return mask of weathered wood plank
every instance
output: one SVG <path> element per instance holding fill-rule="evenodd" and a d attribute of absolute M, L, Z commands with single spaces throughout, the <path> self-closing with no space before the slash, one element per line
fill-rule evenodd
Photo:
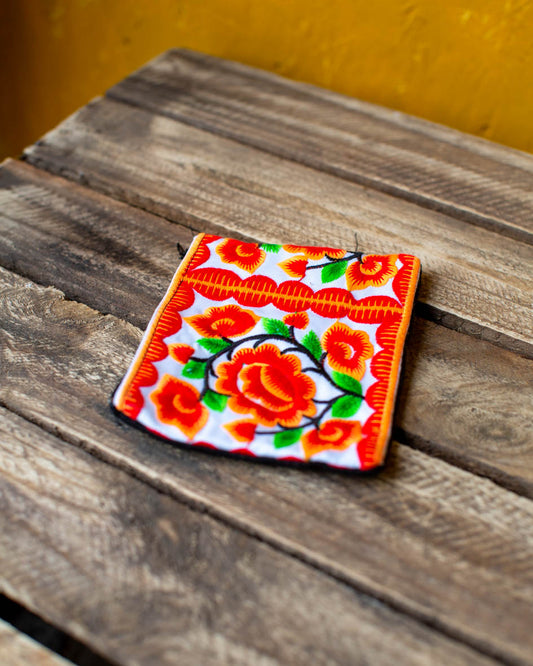
<path fill-rule="evenodd" d="M 4 325 L 0 339 L 1 403 L 43 427 L 117 465 L 170 494 L 223 519 L 415 617 L 482 650 L 513 663 L 526 663 L 531 654 L 533 611 L 530 601 L 533 590 L 533 502 L 411 448 L 394 445 L 385 471 L 375 476 L 363 477 L 273 467 L 182 449 L 156 440 L 120 421 L 109 412 L 108 399 L 139 341 L 140 332 L 132 326 L 71 301 L 64 301 L 59 291 L 39 287 L 1 269 L 0 291 Z M 304 604 L 315 609 L 322 596 L 315 589 Z M 263 569 L 261 578 L 273 575 Z"/>
<path fill-rule="evenodd" d="M 424 268 L 418 300 L 434 310 L 474 323 L 486 338 L 525 353 L 533 354 L 533 319 L 530 314 L 533 289 L 533 264 L 530 246 L 365 188 L 160 116 L 110 100 L 101 100 L 82 109 L 25 152 L 29 162 L 85 184 L 95 189 L 178 222 L 193 223 L 206 219 L 241 233 L 275 241 L 353 247 L 356 232 L 362 250 L 378 252 L 410 252 L 420 257 Z"/>
<path fill-rule="evenodd" d="M 350 180 L 376 188 L 527 242 L 533 242 L 533 157 L 483 140 L 467 137 L 459 132 L 311 86 L 298 83 L 250 67 L 189 51 L 170 51 L 159 57 L 112 88 L 107 95 L 172 117 L 199 127 Z"/>
<path fill-rule="evenodd" d="M 413 323 L 406 348 L 402 389 L 399 394 L 395 423 L 404 441 L 469 470 L 484 475 L 531 498 L 533 494 L 533 363 L 509 352 L 418 318 Z"/>
<path fill-rule="evenodd" d="M 85 453 L 70 446 L 0 408 L 0 460 L 3 467 L 0 524 L 0 586 L 51 620 L 121 664 L 308 664 L 311 650 L 313 664 L 417 663 L 484 664 L 494 662 L 350 588 L 248 536 L 178 502 Z"/>
<path fill-rule="evenodd" d="M 21 633 L 11 626 L 0 619 L 0 663 L 4 666 L 68 666 L 72 662 L 66 660 L 52 652 L 27 636 Z M 4 411 L 0 409 L 0 414 Z"/>
<path fill-rule="evenodd" d="M 81 301 L 100 311 L 124 318 L 143 329 L 167 287 L 178 261 L 175 242 L 189 243 L 193 231 L 120 203 L 20 162 L 10 162 L 0 169 L 0 264 L 42 284 L 56 286 L 72 299 Z M 417 318 L 410 336 L 396 426 L 403 431 L 403 438 L 472 470 L 489 476 L 505 486 L 533 497 L 533 392 L 531 386 L 533 363 L 504 350 Z M 210 226 L 209 230 L 225 234 L 224 228 Z"/>
<path fill-rule="evenodd" d="M 0 239 L 2 265 L 41 283 L 57 286 L 71 298 L 83 301 L 102 312 L 110 312 L 139 326 L 145 327 L 158 301 L 158 296 L 166 291 L 172 270 L 179 260 L 176 242 L 188 247 L 194 232 L 185 226 L 171 223 L 83 188 L 36 170 L 21 162 L 9 161 L 0 167 Z"/>

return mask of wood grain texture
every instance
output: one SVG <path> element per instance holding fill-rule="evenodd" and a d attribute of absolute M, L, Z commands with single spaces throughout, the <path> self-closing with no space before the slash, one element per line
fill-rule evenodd
<path fill-rule="evenodd" d="M 139 326 L 145 327 L 157 303 L 157 295 L 166 292 L 173 269 L 179 260 L 176 244 L 189 245 L 194 232 L 182 225 L 172 224 L 139 209 L 119 203 L 85 188 L 73 186 L 69 182 L 38 171 L 21 162 L 9 161 L 0 170 L 0 210 L 2 265 L 45 285 L 57 285 L 71 298 L 83 301 L 102 312 L 110 312 Z"/>
<path fill-rule="evenodd" d="M 178 222 L 200 226 L 205 220 L 245 234 L 272 241 L 352 247 L 357 232 L 360 247 L 368 252 L 409 252 L 421 258 L 423 271 L 418 300 L 433 310 L 473 323 L 487 339 L 533 356 L 533 319 L 530 312 L 533 293 L 533 264 L 530 246 L 409 203 L 356 185 L 152 113 L 110 100 L 101 100 L 82 109 L 26 151 L 26 158 L 35 165 L 70 178 L 113 197 Z"/>
<path fill-rule="evenodd" d="M 529 243 L 533 242 L 533 157 L 423 121 L 308 85 L 294 82 L 250 67 L 189 51 L 174 50 L 164 54 L 112 88 L 108 95 L 295 161 L 389 193 Z"/>
<path fill-rule="evenodd" d="M 60 657 L 27 636 L 21 633 L 11 626 L 0 619 L 0 663 L 4 666 L 69 666 L 70 662 Z M 4 413 L 1 409 L 0 413 Z"/>
<path fill-rule="evenodd" d="M 416 318 L 413 323 L 406 346 L 404 360 L 403 383 L 399 392 L 395 422 L 402 440 L 462 467 L 487 476 L 531 498 L 533 492 L 533 362 L 441 326 Z"/>
<path fill-rule="evenodd" d="M 476 648 L 511 663 L 527 663 L 533 647 L 530 628 L 533 621 L 533 502 L 409 447 L 393 445 L 386 469 L 378 475 L 361 477 L 267 466 L 180 448 L 158 441 L 118 420 L 109 411 L 109 395 L 123 373 L 141 336 L 139 330 L 109 315 L 103 316 L 85 306 L 62 298 L 58 290 L 42 288 L 1 269 L 0 290 L 4 325 L 0 341 L 1 403 L 55 434 L 109 461 L 183 501 L 212 514 L 407 613 Z M 322 596 L 314 591 L 303 605 L 315 609 Z M 263 569 L 261 578 L 268 579 L 271 574 Z"/>
<path fill-rule="evenodd" d="M 0 522 L 0 586 L 119 664 L 240 665 L 308 664 L 312 653 L 312 664 L 487 664 L 495 662 L 349 588 L 345 585 L 200 512 L 195 511 L 13 415 L 0 408 L 0 459 L 3 469 Z"/>
<path fill-rule="evenodd" d="M 71 299 L 80 301 L 102 312 L 114 314 L 144 329 L 168 285 L 179 260 L 175 246 L 176 239 L 187 246 L 194 231 L 118 202 L 20 162 L 10 162 L 0 169 L 0 264 L 41 284 L 56 286 Z M 533 363 L 492 345 L 416 318 L 408 343 L 400 405 L 396 417 L 396 427 L 401 430 L 403 439 L 474 471 L 489 476 L 505 486 L 533 497 L 533 393 L 531 389 Z M 211 225 L 208 230 L 224 234 L 231 231 Z"/>

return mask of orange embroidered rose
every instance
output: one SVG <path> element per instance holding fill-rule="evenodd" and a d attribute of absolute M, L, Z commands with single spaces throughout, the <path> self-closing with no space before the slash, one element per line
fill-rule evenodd
<path fill-rule="evenodd" d="M 380 287 L 385 285 L 391 278 L 395 276 L 398 270 L 396 263 L 397 255 L 365 255 L 360 262 L 356 262 L 350 265 L 346 273 L 347 287 L 350 290 L 357 290 L 364 289 L 368 287 Z"/>
<path fill-rule="evenodd" d="M 311 430 L 303 435 L 301 441 L 306 458 L 307 459 L 320 452 L 326 450 L 343 450 L 347 448 L 352 444 L 360 441 L 362 436 L 361 425 L 358 421 L 350 421 L 339 419 L 333 419 L 323 422 L 318 429 Z"/>
<path fill-rule="evenodd" d="M 316 389 L 312 379 L 301 372 L 301 361 L 293 354 L 282 354 L 274 344 L 265 343 L 256 348 L 245 348 L 236 352 L 231 361 L 221 363 L 217 368 L 218 377 L 216 384 L 216 391 L 229 396 L 228 405 L 232 410 L 240 414 L 250 414 L 256 417 L 259 423 L 269 426 L 280 425 L 288 427 L 299 425 L 302 416 L 311 416 L 315 414 L 316 408 L 312 400 Z"/>
<path fill-rule="evenodd" d="M 176 426 L 190 440 L 207 422 L 208 410 L 199 400 L 200 395 L 195 387 L 166 373 L 161 379 L 150 397 L 156 408 L 158 418 L 164 423 Z"/>
<path fill-rule="evenodd" d="M 346 252 L 345 250 L 326 247 L 311 247 L 295 245 L 284 245 L 283 249 L 291 253 L 296 253 L 304 255 L 305 258 L 311 260 L 316 260 L 324 258 L 327 255 L 334 259 L 339 259 L 345 256 Z"/>
<path fill-rule="evenodd" d="M 305 329 L 309 323 L 309 315 L 305 312 L 297 312 L 288 314 L 283 317 L 283 322 L 288 326 L 293 326 L 298 329 Z"/>
<path fill-rule="evenodd" d="M 185 318 L 189 325 L 202 336 L 211 338 L 214 337 L 231 337 L 245 334 L 253 329 L 260 317 L 255 314 L 251 311 L 242 308 L 237 305 L 228 305 L 219 307 L 211 307 L 206 310 L 204 314 L 190 316 Z"/>
<path fill-rule="evenodd" d="M 334 370 L 348 374 L 358 380 L 365 374 L 365 361 L 371 358 L 373 354 L 373 346 L 366 332 L 354 330 L 345 324 L 337 322 L 325 331 L 322 337 L 322 347 L 326 351 L 329 364 Z"/>
<path fill-rule="evenodd" d="M 260 248 L 257 244 L 244 242 L 232 239 L 226 239 L 217 246 L 216 251 L 224 263 L 228 263 L 233 264 L 246 271 L 252 273 L 265 261 L 266 255 L 265 251 Z"/>

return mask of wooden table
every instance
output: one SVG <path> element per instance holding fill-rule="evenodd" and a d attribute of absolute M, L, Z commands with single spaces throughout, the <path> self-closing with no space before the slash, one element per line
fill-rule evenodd
<path fill-rule="evenodd" d="M 0 169 L 1 354 L 0 417 L 0 591 L 111 662 L 122 664 L 246 664 L 533 664 L 533 319 L 532 315 L 533 157 L 407 116 L 226 61 L 186 51 L 171 50 L 71 116 L 25 152 L 22 161 L 7 160 Z M 265 241 L 353 247 L 355 233 L 362 251 L 414 253 L 421 258 L 424 272 L 405 360 L 390 457 L 383 472 L 364 477 L 314 470 L 302 471 L 218 457 L 160 442 L 117 420 L 108 407 L 110 394 L 125 371 L 152 312 L 162 296 L 179 260 L 175 243 L 187 245 L 198 230 Z M 30 640 L 3 624 L 0 634 L 5 663 L 21 663 Z"/>

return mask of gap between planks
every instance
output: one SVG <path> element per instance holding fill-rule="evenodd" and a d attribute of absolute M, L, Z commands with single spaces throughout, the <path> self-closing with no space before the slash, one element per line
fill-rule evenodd
<path fill-rule="evenodd" d="M 189 244 L 193 231 L 136 209 L 22 163 L 12 161 L 0 169 L 0 193 L 4 214 L 4 232 L 0 239 L 0 260 L 6 267 L 42 285 L 54 284 L 73 300 L 83 302 L 101 312 L 108 312 L 144 329 L 167 286 L 178 262 L 175 241 Z M 533 495 L 532 449 L 533 431 L 529 417 L 533 404 L 529 390 L 532 363 L 503 350 L 415 318 L 407 341 L 403 377 L 395 422 L 407 443 L 477 474 L 488 477 L 504 487 L 529 497 Z M 226 235 L 226 229 L 211 225 L 205 230 Z"/>
<path fill-rule="evenodd" d="M 103 317 L 79 304 L 63 301 L 56 290 L 40 288 L 2 270 L 5 289 L 4 312 L 24 315 L 19 324 L 5 328 L 15 375 L 4 389 L 3 404 L 67 440 L 142 476 L 144 482 L 162 484 L 161 488 L 192 501 L 245 530 L 259 530 L 262 538 L 325 570 L 397 608 L 483 650 L 516 663 L 522 663 L 527 632 L 519 639 L 506 635 L 521 633 L 528 614 L 522 598 L 526 594 L 532 561 L 521 543 L 531 525 L 532 503 L 507 493 L 498 487 L 421 454 L 404 449 L 400 460 L 397 445 L 384 473 L 371 479 L 341 480 L 342 476 L 276 470 L 204 454 L 195 454 L 160 444 L 110 417 L 107 394 L 116 382 L 122 357 L 129 357 L 139 335 L 134 330 L 109 316 Z M 336 526 L 333 511 L 326 522 L 318 522 L 313 530 L 295 533 L 305 514 L 290 527 L 286 523 L 289 512 L 278 505 L 288 489 L 292 511 L 304 502 L 310 482 L 316 509 L 331 493 L 340 492 L 330 509 L 353 502 L 348 515 L 358 517 L 355 524 L 341 520 Z M 43 319 L 50 324 L 49 339 L 42 338 L 34 348 L 12 334 L 34 337 L 31 331 L 34 319 L 42 327 Z M 378 517 L 382 511 L 391 512 L 388 530 L 406 529 L 401 538 L 402 551 L 389 545 L 393 535 L 385 533 Z M 432 567 L 446 554 L 446 582 L 435 580 L 439 570 Z M 265 482 L 272 482 L 276 501 L 272 505 L 267 494 L 255 497 Z M 498 618 L 498 634 L 482 625 L 495 611 Z M 446 527 L 440 502 L 460 521 Z M 421 530 L 423 549 L 419 554 L 412 539 Z M 374 508 L 377 512 L 365 532 L 365 513 Z M 19 388 L 28 371 L 33 381 L 24 383 L 28 395 Z M 502 617 L 497 603 L 511 604 Z M 243 514 L 238 495 L 242 493 L 247 497 Z M 88 364 L 91 372 L 79 374 L 83 363 Z M 342 549 L 332 558 L 327 548 Z M 349 549 L 356 548 L 356 568 Z M 321 532 L 319 542 L 313 541 L 316 528 Z M 488 594 L 491 601 L 471 598 Z M 281 523 L 273 517 L 281 507 Z M 478 559 L 490 568 L 479 570 Z M 494 536 L 506 524 L 500 540 Z M 366 555 L 368 539 L 375 542 Z M 409 579 L 409 569 L 416 573 L 415 579 Z M 70 408 L 77 414 L 75 419 L 68 415 Z M 504 536 L 509 528 L 512 543 Z M 69 408 L 62 407 L 67 396 Z M 413 486 L 408 493 L 410 476 Z M 448 603 L 453 599 L 452 614 Z"/>
<path fill-rule="evenodd" d="M 17 601 L 0 593 L 0 625 L 3 620 L 13 627 L 17 633 L 21 632 L 22 638 L 26 638 L 44 650 L 49 652 L 59 659 L 58 665 L 75 664 L 82 666 L 114 666 L 114 664 L 95 652 L 87 645 L 79 641 L 56 626 L 52 625 Z M 7 423 L 13 427 L 20 425 L 19 430 L 25 429 L 23 422 L 17 423 L 15 414 L 0 410 L 0 428 Z M 28 658 L 21 662 L 21 666 L 36 665 L 42 666 L 37 657 L 33 659 Z M 16 591 L 25 603 L 29 602 L 29 598 L 18 589 Z M 34 432 L 42 437 L 48 437 L 47 433 L 43 430 Z M 0 662 L 3 666 L 8 664 L 7 658 L 0 658 Z M 10 439 L 12 434 L 8 434 L 6 439 Z M 7 435 L 4 429 L 3 436 Z M 0 576 L 0 588 L 2 585 Z"/>
<path fill-rule="evenodd" d="M 379 190 L 531 244 L 533 240 L 531 187 L 533 160 L 529 155 L 409 116 L 312 86 L 294 82 L 264 71 L 188 50 L 172 50 L 161 55 L 113 87 L 106 93 L 109 97 L 150 110 L 311 167 Z"/>
<path fill-rule="evenodd" d="M 0 617 L 0 663 L 4 666 L 72 666 L 72 662 L 64 659 L 25 634 L 20 632 L 11 625 L 3 621 Z"/>

